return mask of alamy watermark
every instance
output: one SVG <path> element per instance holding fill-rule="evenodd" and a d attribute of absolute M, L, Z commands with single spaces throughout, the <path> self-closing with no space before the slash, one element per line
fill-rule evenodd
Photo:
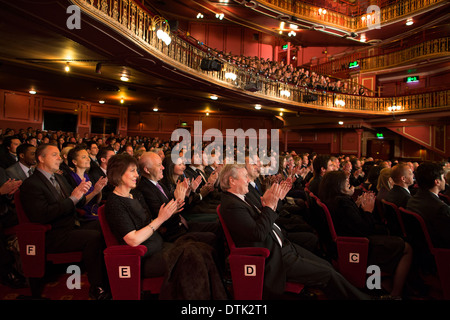
<path fill-rule="evenodd" d="M 270 151 L 268 151 L 268 146 L 267 129 L 259 129 L 258 134 L 256 130 L 251 128 L 245 131 L 242 129 L 226 129 L 225 140 L 222 133 L 219 129 L 211 128 L 202 133 L 202 121 L 194 121 L 194 145 L 192 148 L 192 137 L 190 131 L 184 128 L 179 128 L 173 131 L 171 136 L 171 140 L 179 143 L 172 149 L 171 156 L 172 161 L 176 163 L 181 160 L 188 164 L 200 164 L 204 163 L 211 164 L 215 162 L 218 164 L 226 163 L 228 164 L 232 163 L 245 164 L 245 157 L 248 156 L 251 163 L 256 163 L 258 158 L 260 163 L 267 168 L 264 175 L 273 175 L 278 172 L 279 160 L 279 133 L 277 129 L 271 129 L 270 134 Z M 203 142 L 211 142 L 203 150 Z M 246 147 L 247 143 L 248 138 L 248 147 Z"/>

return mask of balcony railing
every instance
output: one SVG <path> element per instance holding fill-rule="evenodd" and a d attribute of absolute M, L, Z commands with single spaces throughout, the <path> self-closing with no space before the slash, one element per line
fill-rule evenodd
<path fill-rule="evenodd" d="M 348 64 L 354 61 L 359 61 L 359 71 L 364 72 L 375 70 L 386 69 L 419 60 L 430 59 L 439 56 L 449 55 L 450 49 L 450 37 L 445 37 L 443 38 L 433 39 L 415 45 L 405 49 L 401 49 L 390 53 L 366 57 L 361 57 L 363 53 L 357 53 L 344 56 L 340 58 L 316 65 L 311 66 L 311 71 L 321 74 L 326 74 L 331 75 L 347 71 L 348 71 Z"/>
<path fill-rule="evenodd" d="M 315 22 L 322 22 L 334 27 L 338 26 L 348 31 L 358 31 L 366 29 L 375 23 L 381 24 L 397 20 L 425 10 L 440 3 L 446 3 L 446 0 L 407 0 L 399 1 L 391 5 L 384 5 L 376 2 L 372 4 L 378 5 L 379 9 L 379 13 L 375 13 L 377 16 L 372 12 L 367 13 L 367 8 L 356 7 L 352 12 L 341 13 L 333 10 L 329 5 L 325 14 L 318 11 L 324 8 L 317 5 L 293 0 L 263 0 L 258 2 L 265 5 L 273 7 L 307 20 Z"/>
<path fill-rule="evenodd" d="M 72 0 L 73 3 L 79 6 L 87 13 L 119 32 L 125 37 L 134 41 L 152 54 L 170 64 L 186 71 L 197 77 L 209 80 L 230 89 L 243 91 L 249 83 L 255 83 L 259 90 L 254 93 L 248 92 L 261 98 L 280 102 L 296 106 L 309 107 L 317 109 L 364 113 L 391 113 L 387 108 L 395 104 L 401 106 L 400 112 L 413 112 L 445 108 L 450 105 L 450 90 L 413 95 L 391 98 L 384 98 L 368 97 L 320 91 L 312 91 L 303 87 L 295 86 L 262 77 L 227 61 L 223 61 L 223 67 L 221 71 L 203 71 L 200 67 L 202 59 L 212 57 L 211 53 L 195 44 L 172 34 L 170 46 L 157 37 L 158 27 L 155 23 L 156 17 L 149 12 L 136 1 L 132 0 Z M 430 44 L 426 50 L 434 50 L 435 46 Z M 228 78 L 227 74 L 234 74 L 236 78 Z M 160 18 L 158 23 L 165 23 Z M 448 39 L 446 45 L 448 51 Z M 412 52 L 407 53 L 412 56 Z M 368 62 L 370 67 L 372 62 Z"/>

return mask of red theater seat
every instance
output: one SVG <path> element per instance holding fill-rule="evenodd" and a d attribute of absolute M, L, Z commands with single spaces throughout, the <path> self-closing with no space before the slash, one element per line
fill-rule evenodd
<path fill-rule="evenodd" d="M 41 294 L 40 289 L 39 279 L 45 276 L 45 267 L 47 261 L 56 264 L 60 264 L 80 262 L 82 258 L 82 252 L 50 253 L 45 253 L 45 234 L 52 226 L 30 222 L 24 211 L 20 201 L 20 190 L 17 190 L 14 196 L 15 205 L 19 223 L 15 228 L 19 244 L 20 252 L 20 257 L 24 276 L 29 279 L 31 292 L 33 297 L 40 297 Z"/>
<path fill-rule="evenodd" d="M 105 207 L 103 205 L 99 207 L 98 214 L 102 230 L 106 243 L 107 247 L 104 251 L 105 261 L 112 295 L 114 300 L 140 300 L 141 296 L 141 291 L 146 291 L 155 294 L 159 293 L 165 277 L 146 278 L 142 279 L 141 274 L 141 257 L 146 253 L 147 249 L 145 246 L 141 245 L 134 247 L 127 245 L 120 245 L 110 229 L 105 217 Z"/>
<path fill-rule="evenodd" d="M 230 252 L 229 261 L 233 286 L 233 294 L 235 300 L 261 300 L 263 293 L 264 272 L 265 264 L 265 259 L 270 255 L 270 251 L 266 248 L 256 247 L 236 247 L 227 227 L 222 218 L 219 205 L 217 208 L 217 213 L 223 229 Z M 298 294 L 303 290 L 304 285 L 287 281 L 285 291 Z"/>

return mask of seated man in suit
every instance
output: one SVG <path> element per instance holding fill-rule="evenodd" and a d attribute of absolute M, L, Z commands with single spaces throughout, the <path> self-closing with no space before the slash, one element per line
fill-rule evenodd
<path fill-rule="evenodd" d="M 115 155 L 114 150 L 110 147 L 102 147 L 98 152 L 96 156 L 99 165 L 92 165 L 93 162 L 91 160 L 91 167 L 88 172 L 88 174 L 94 185 L 102 177 L 107 178 L 107 164 L 109 159 L 114 155 Z M 114 190 L 114 186 L 109 183 L 102 189 L 102 201 L 106 201 L 109 194 Z"/>
<path fill-rule="evenodd" d="M 36 147 L 27 143 L 25 143 L 18 146 L 16 150 L 16 153 L 18 157 L 19 161 L 15 163 L 6 169 L 6 173 L 9 178 L 17 180 L 24 180 L 29 177 L 32 173 L 36 164 L 36 160 L 35 155 Z"/>
<path fill-rule="evenodd" d="M 411 194 L 408 188 L 414 183 L 414 175 L 412 170 L 408 164 L 401 163 L 396 165 L 392 168 L 391 177 L 394 183 L 393 188 L 389 192 L 386 197 L 386 201 L 393 203 L 399 207 L 406 208 L 408 201 L 411 196 Z"/>
<path fill-rule="evenodd" d="M 0 166 L 5 169 L 7 168 L 18 161 L 18 158 L 16 152 L 17 147 L 18 147 L 21 143 L 20 139 L 16 136 L 8 136 L 3 139 L 2 147 L 0 151 Z"/>
<path fill-rule="evenodd" d="M 334 164 L 329 155 L 318 155 L 313 161 L 313 168 L 314 172 L 313 179 L 310 181 L 308 189 L 315 195 L 317 195 L 319 190 L 319 187 L 321 179 L 326 172 L 334 170 L 338 170 L 334 168 Z"/>
<path fill-rule="evenodd" d="M 220 212 L 237 247 L 264 247 L 270 250 L 270 256 L 266 259 L 264 281 L 264 296 L 269 299 L 271 295 L 275 296 L 284 292 L 286 281 L 302 283 L 308 287 L 320 287 L 330 299 L 367 299 L 369 297 L 350 284 L 341 274 L 337 273 L 331 264 L 298 245 L 291 242 L 281 233 L 279 227 L 274 223 L 278 216 L 275 210 L 282 193 L 281 185 L 273 184 L 271 188 L 265 192 L 261 199 L 261 210 L 245 200 L 245 196 L 248 192 L 249 178 L 244 165 L 234 164 L 226 164 L 222 170 L 220 176 L 220 185 L 223 191 Z"/>
<path fill-rule="evenodd" d="M 142 194 L 149 208 L 152 215 L 156 217 L 162 205 L 169 202 L 171 199 L 175 199 L 181 203 L 184 203 L 187 189 L 184 182 L 179 182 L 176 188 L 172 194 L 167 190 L 164 185 L 159 183 L 163 176 L 162 158 L 156 153 L 152 152 L 146 152 L 139 158 L 139 167 L 141 178 L 138 183 L 137 188 Z M 168 242 L 173 242 L 180 237 L 188 233 L 193 236 L 199 241 L 205 242 L 217 248 L 222 241 L 220 222 L 187 222 L 179 213 L 174 215 L 161 225 L 159 231 L 164 240 Z"/>
<path fill-rule="evenodd" d="M 83 260 L 90 285 L 89 295 L 95 299 L 105 299 L 110 297 L 107 288 L 106 274 L 102 273 L 104 269 L 103 250 L 105 246 L 98 220 L 90 222 L 81 226 L 76 219 L 76 206 L 83 206 L 85 202 L 85 193 L 89 190 L 91 183 L 84 180 L 73 190 L 62 175 L 57 174 L 61 161 L 60 152 L 56 145 L 42 144 L 36 149 L 36 156 L 37 166 L 32 176 L 25 180 L 20 188 L 20 197 L 25 213 L 31 222 L 51 225 L 51 229 L 45 235 L 46 252 L 55 253 L 79 251 L 83 251 Z"/>
<path fill-rule="evenodd" d="M 315 231 L 307 224 L 300 215 L 286 215 L 283 217 L 279 216 L 276 222 L 283 230 L 287 234 L 289 233 L 291 240 L 295 239 L 295 242 L 305 248 L 312 252 L 316 251 L 318 248 L 318 237 L 313 232 Z M 262 209 L 261 197 L 263 197 L 262 188 L 257 177 L 259 176 L 260 166 L 257 159 L 254 162 L 248 155 L 245 159 L 245 167 L 247 171 L 249 182 L 248 188 L 249 192 L 245 195 L 248 202 L 260 209 Z M 278 213 L 283 210 L 283 204 L 282 200 L 286 197 L 286 193 L 291 189 L 291 185 L 285 180 L 283 183 L 285 193 L 282 194 L 275 211 Z"/>
<path fill-rule="evenodd" d="M 443 168 L 440 164 L 427 162 L 419 165 L 416 171 L 416 178 L 419 188 L 415 195 L 410 198 L 407 204 L 407 209 L 421 215 L 426 223 L 433 245 L 439 248 L 450 248 L 450 207 L 439 198 L 438 193 L 445 189 L 445 185 L 444 172 Z"/>

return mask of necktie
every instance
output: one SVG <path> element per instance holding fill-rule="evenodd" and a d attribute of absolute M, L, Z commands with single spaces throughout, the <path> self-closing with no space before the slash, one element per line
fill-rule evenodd
<path fill-rule="evenodd" d="M 163 189 L 159 183 L 157 183 L 156 186 L 167 199 L 169 198 L 167 196 Z"/>
<path fill-rule="evenodd" d="M 277 240 L 277 241 L 281 248 L 282 247 L 283 239 L 284 238 L 279 227 L 279 226 L 274 223 L 273 224 L 272 232 L 274 233 L 275 237 Z M 247 197 L 244 197 L 245 201 L 248 205 L 252 207 L 260 214 L 261 214 L 261 210 L 256 206 L 252 204 L 251 203 Z"/>
<path fill-rule="evenodd" d="M 63 198 L 65 198 L 65 195 L 64 195 L 60 185 L 59 184 L 56 180 L 56 179 L 53 175 L 50 179 L 53 185 L 57 190 L 59 195 Z"/>
<path fill-rule="evenodd" d="M 33 171 L 34 170 L 30 169 L 28 171 L 28 177 L 30 177 L 32 175 Z"/>

